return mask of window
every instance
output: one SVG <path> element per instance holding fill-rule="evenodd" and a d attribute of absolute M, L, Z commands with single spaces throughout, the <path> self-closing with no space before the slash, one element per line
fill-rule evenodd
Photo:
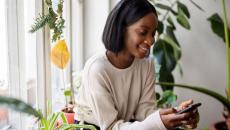
<path fill-rule="evenodd" d="M 8 51 L 7 46 L 6 31 L 6 12 L 5 0 L 1 0 L 0 3 L 0 18 L 1 16 L 0 25 L 0 37 L 1 41 L 0 44 L 1 48 L 0 55 L 1 59 L 0 57 L 0 95 L 3 96 L 7 96 L 8 94 L 9 89 L 8 82 L 8 55 L 7 57 Z M 7 125 L 8 123 L 8 110 L 6 108 L 0 107 L 0 129 Z"/>

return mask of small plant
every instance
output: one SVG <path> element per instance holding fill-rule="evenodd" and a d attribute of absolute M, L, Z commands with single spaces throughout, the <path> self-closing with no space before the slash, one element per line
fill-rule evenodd
<path fill-rule="evenodd" d="M 47 117 L 46 117 L 39 111 L 35 109 L 30 105 L 26 103 L 25 102 L 15 98 L 7 97 L 0 96 L 0 105 L 3 105 L 8 107 L 6 108 L 10 108 L 16 111 L 25 113 L 31 115 L 32 115 L 37 118 L 38 128 L 36 129 L 41 130 L 68 130 L 74 128 L 85 128 L 93 130 L 97 130 L 96 129 L 94 126 L 90 125 L 69 124 L 68 123 L 66 118 L 62 112 L 52 113 L 51 111 L 51 107 L 49 104 L 49 102 L 47 106 L 50 108 L 47 108 Z M 35 123 L 34 125 L 36 125 Z"/>

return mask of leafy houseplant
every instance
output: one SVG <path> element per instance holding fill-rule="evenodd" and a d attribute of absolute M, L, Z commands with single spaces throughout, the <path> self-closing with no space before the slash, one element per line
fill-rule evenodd
<path fill-rule="evenodd" d="M 208 18 L 208 19 L 211 23 L 212 28 L 213 32 L 219 36 L 225 41 L 226 45 L 226 49 L 227 67 L 227 89 L 226 87 L 227 93 L 227 97 L 224 96 L 213 91 L 200 86 L 195 86 L 180 84 L 175 84 L 171 82 L 160 82 L 156 84 L 161 85 L 162 85 L 166 86 L 170 88 L 174 86 L 184 88 L 191 89 L 196 91 L 201 92 L 210 96 L 216 99 L 222 103 L 224 105 L 225 109 L 224 113 L 223 114 L 226 119 L 226 123 L 225 123 L 228 130 L 230 130 L 230 50 L 229 37 L 230 37 L 229 33 L 229 29 L 227 23 L 227 13 L 226 9 L 225 0 L 222 0 L 223 17 L 224 19 L 223 21 L 218 14 L 215 14 Z M 220 130 L 224 130 L 223 126 Z"/>
<path fill-rule="evenodd" d="M 181 53 L 181 49 L 180 44 L 175 34 L 176 28 L 174 21 L 177 21 L 178 25 L 179 25 L 185 29 L 190 30 L 191 28 L 189 21 L 190 17 L 190 13 L 186 5 L 180 0 L 170 0 L 162 2 L 161 0 L 149 0 L 156 8 L 159 17 L 158 24 L 157 32 L 158 34 L 158 38 L 155 43 L 154 45 L 153 52 L 154 57 L 156 57 L 157 64 L 161 67 L 160 68 L 158 72 L 158 78 L 159 82 L 169 82 L 174 83 L 174 77 L 172 73 L 175 69 L 177 66 L 180 70 L 181 76 L 183 73 L 179 62 L 182 54 Z M 162 97 L 159 97 L 158 106 L 163 107 L 167 107 L 172 105 L 177 100 L 176 96 L 173 92 L 173 87 L 168 87 L 164 85 L 160 85 L 164 93 Z M 189 1 L 193 4 L 199 9 L 203 11 L 203 9 L 197 4 L 192 0 Z"/>
<path fill-rule="evenodd" d="M 63 0 L 58 0 L 57 11 L 54 11 L 53 8 L 52 4 L 52 0 L 45 0 L 48 9 L 48 13 L 47 14 L 41 15 L 37 18 L 36 19 L 34 25 L 32 25 L 30 32 L 35 32 L 41 28 L 42 28 L 47 25 L 52 32 L 51 31 L 52 42 L 56 44 L 52 47 L 51 54 L 51 59 L 52 63 L 58 67 L 62 72 L 62 77 L 64 88 L 65 104 L 65 108 L 61 109 L 65 114 L 69 123 L 74 123 L 74 111 L 73 113 L 74 99 L 73 88 L 67 89 L 66 84 L 64 78 L 64 70 L 70 58 L 70 53 L 67 46 L 66 42 L 63 38 L 63 30 L 65 21 L 62 16 L 63 10 Z"/>
<path fill-rule="evenodd" d="M 74 128 L 85 128 L 93 130 L 97 130 L 96 129 L 94 126 L 90 125 L 69 124 L 68 123 L 66 118 L 62 112 L 52 113 L 47 113 L 48 117 L 44 117 L 42 113 L 34 108 L 28 104 L 20 100 L 15 98 L 7 97 L 0 96 L 0 105 L 4 105 L 16 111 L 26 113 L 35 117 L 36 117 L 39 124 L 38 126 L 38 130 L 68 130 Z M 57 124 L 57 122 L 61 117 L 62 123 L 63 124 Z"/>

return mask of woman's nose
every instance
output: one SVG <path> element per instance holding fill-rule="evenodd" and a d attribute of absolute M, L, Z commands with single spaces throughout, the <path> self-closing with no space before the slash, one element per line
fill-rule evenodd
<path fill-rule="evenodd" d="M 144 43 L 150 45 L 148 46 L 152 46 L 154 42 L 154 38 L 150 37 L 152 38 L 147 38 L 144 42 Z"/>

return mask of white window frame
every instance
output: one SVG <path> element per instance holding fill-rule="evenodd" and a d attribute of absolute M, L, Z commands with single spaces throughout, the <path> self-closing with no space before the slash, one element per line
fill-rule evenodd
<path fill-rule="evenodd" d="M 10 91 L 9 92 L 10 96 L 18 98 L 26 101 L 27 97 L 27 89 L 25 79 L 25 58 L 24 54 L 25 50 L 24 19 L 24 0 L 6 0 L 6 4 L 7 8 L 6 12 L 7 20 L 7 33 L 9 64 L 9 87 Z M 50 59 L 49 52 L 50 54 L 49 39 L 49 30 L 46 28 L 36 32 L 37 56 L 37 94 L 38 106 L 36 106 L 44 112 L 42 113 L 46 113 L 46 104 L 47 100 L 51 100 L 51 94 L 50 73 Z M 21 130 L 25 130 L 27 125 L 23 116 L 26 115 L 16 112 L 10 111 L 9 118 L 9 123 L 13 128 Z M 44 5 L 43 1 L 36 1 L 36 13 L 42 12 L 46 11 L 43 5 Z"/>

